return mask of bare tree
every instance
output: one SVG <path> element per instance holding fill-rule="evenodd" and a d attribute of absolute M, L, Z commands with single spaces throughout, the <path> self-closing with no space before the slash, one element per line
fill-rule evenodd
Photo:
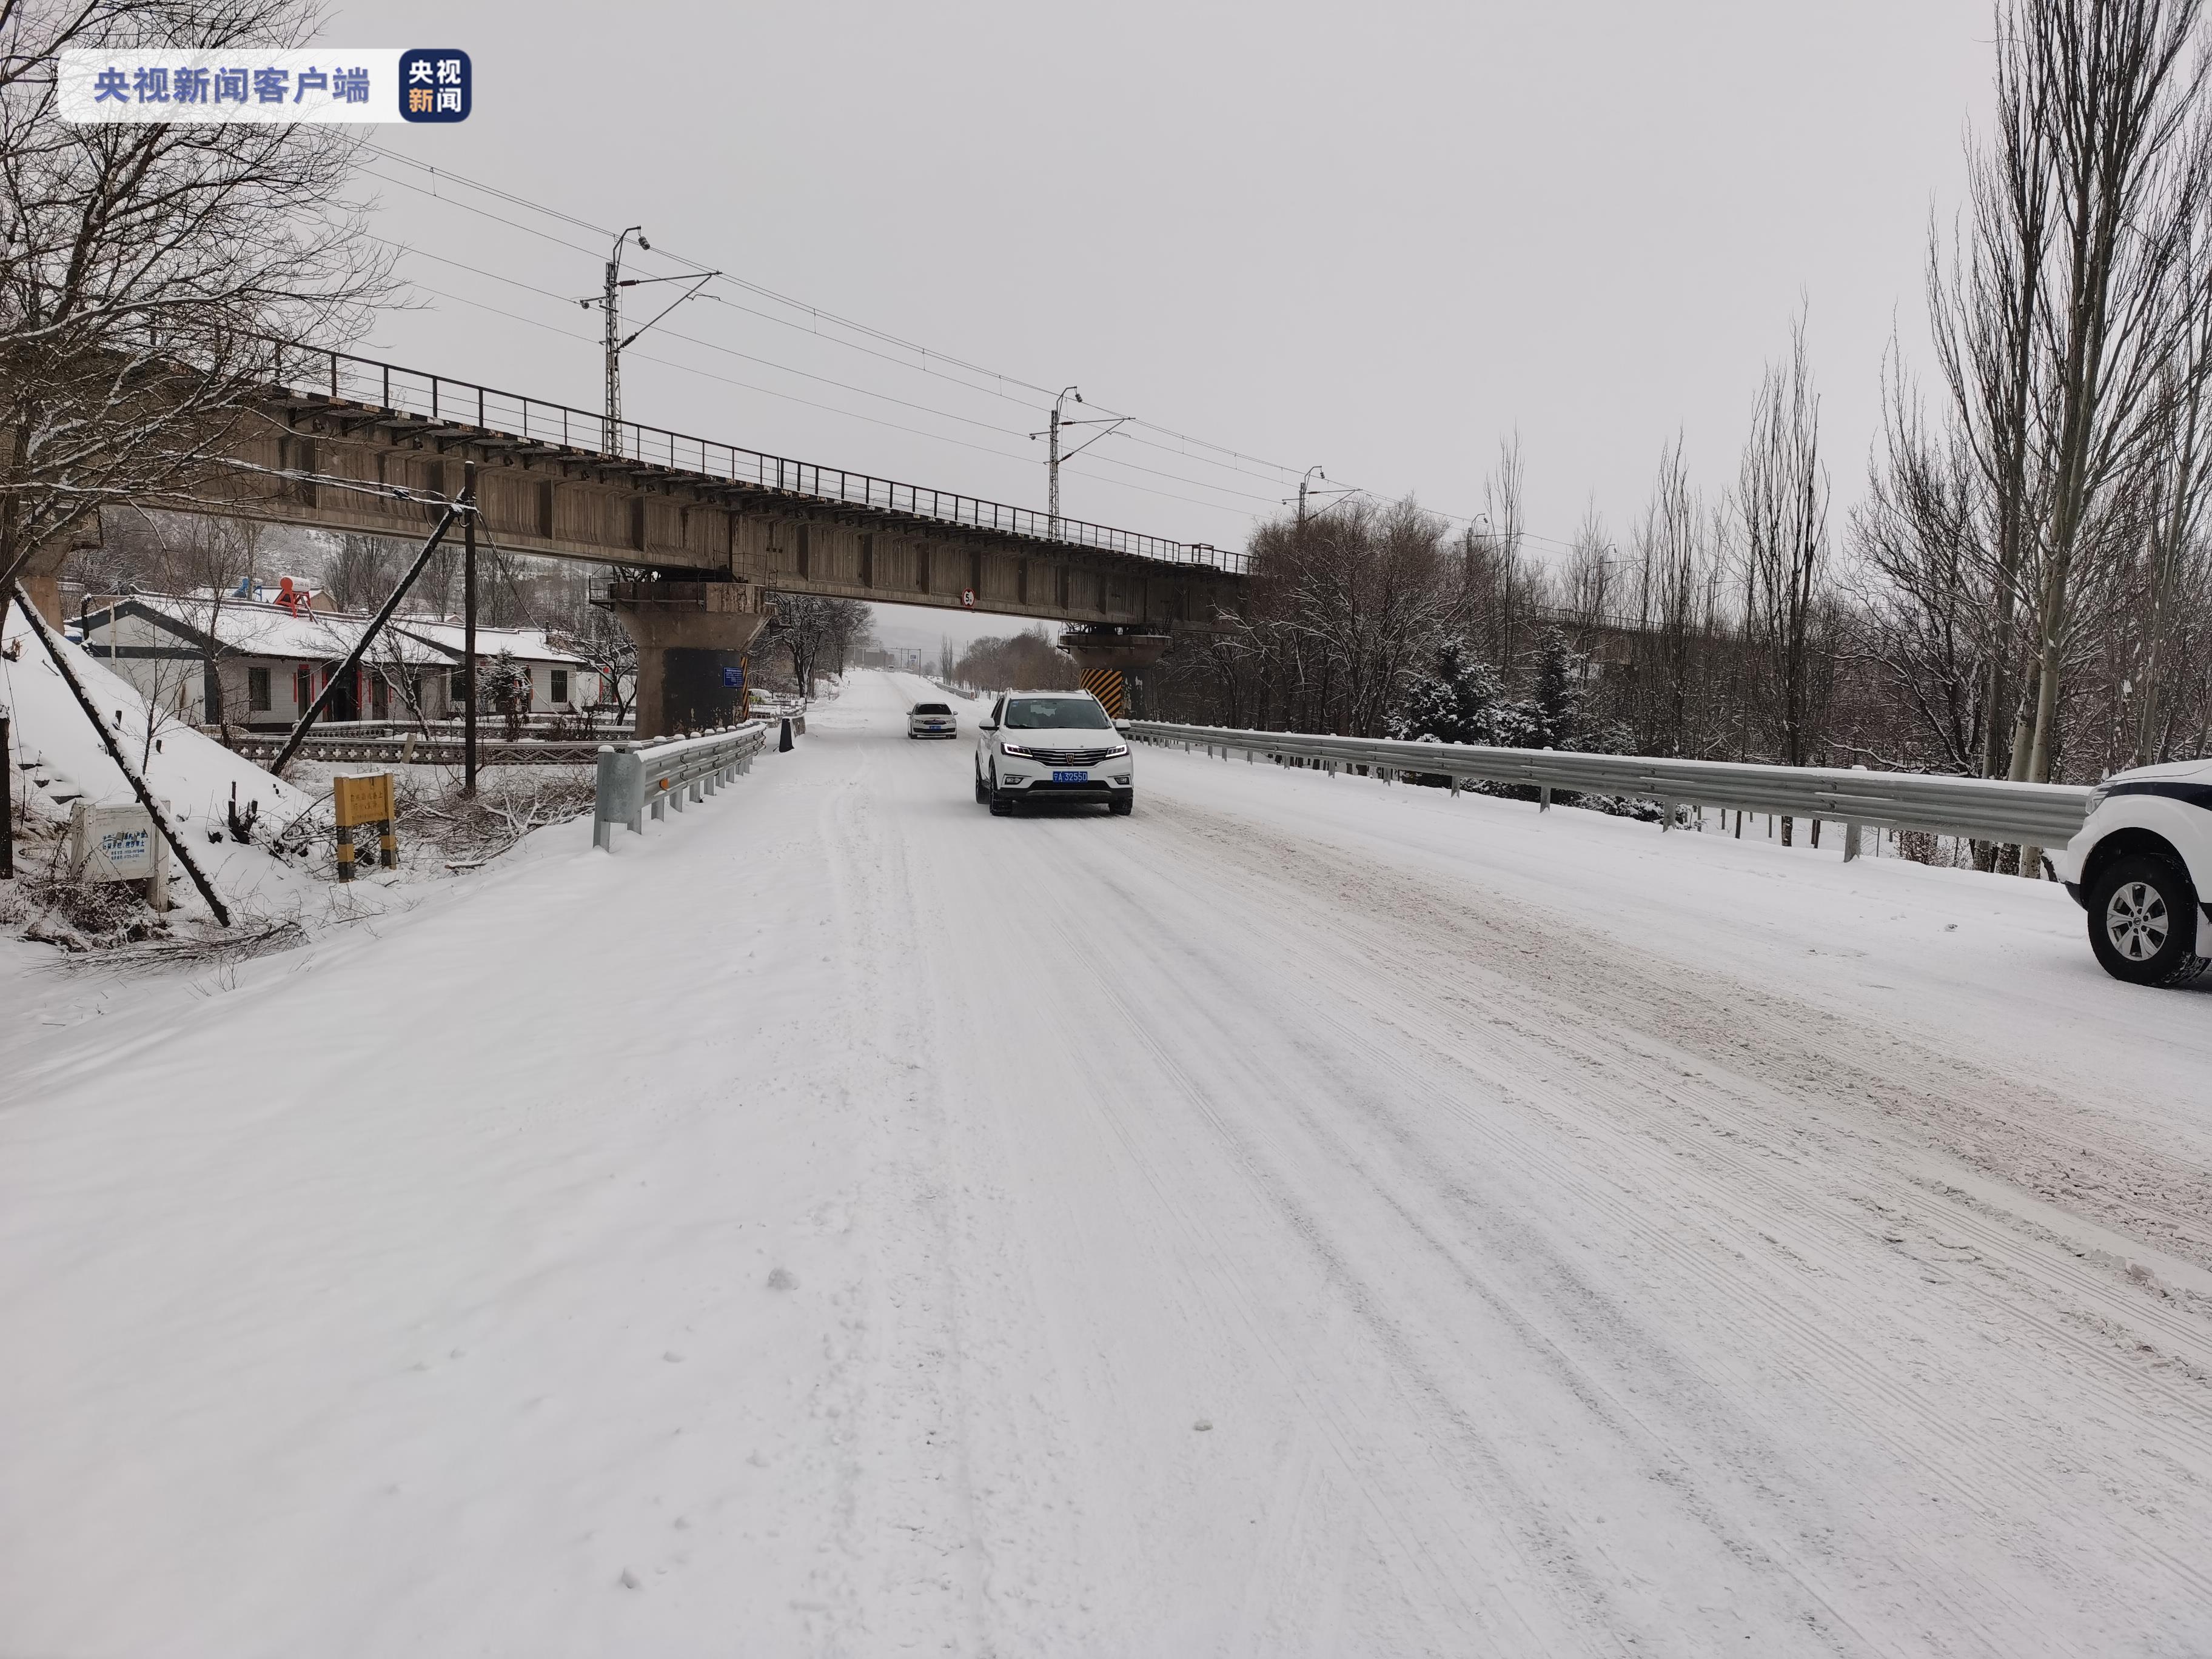
<path fill-rule="evenodd" d="M 66 47 L 289 46 L 307 35 L 319 15 L 306 0 L 9 0 L 0 7 L 0 587 L 26 576 L 48 587 L 60 557 L 104 506 L 188 495 L 202 487 L 259 391 L 279 370 L 276 342 L 343 342 L 364 326 L 368 307 L 388 292 L 388 262 L 344 196 L 358 138 L 341 127 L 169 124 L 64 125 L 56 115 L 58 54 Z"/>
<path fill-rule="evenodd" d="M 2186 260 L 2209 161 L 2191 119 L 2204 70 L 2194 47 L 2200 0 L 2027 0 L 2018 40 L 2047 122 L 2057 230 L 2038 303 L 2037 338 L 2045 382 L 2038 431 L 2051 481 L 2034 597 L 2035 685 L 2032 724 L 2015 734 L 2013 775 L 2034 781 L 2049 777 L 2078 564 L 2118 544 L 2128 503 L 2120 487 L 2139 474 L 2160 428 L 2160 386 L 2168 380 L 2187 338 Z"/>
<path fill-rule="evenodd" d="M 1883 445 L 1869 470 L 1868 497 L 1852 514 L 1850 541 L 1864 574 L 1868 608 L 1857 646 L 1906 715 L 1881 757 L 1887 764 L 1978 775 L 1987 769 L 1989 736 L 1998 715 L 1988 699 L 1996 687 L 1990 663 L 2002 649 L 1993 595 L 1996 562 L 1987 543 L 1986 482 L 1966 435 L 1955 422 L 1932 430 L 1900 370 L 1887 376 Z"/>
<path fill-rule="evenodd" d="M 586 605 L 571 627 L 550 633 L 549 642 L 586 660 L 599 675 L 603 690 L 611 694 L 618 722 L 629 717 L 636 690 L 637 653 L 635 641 L 616 616 L 607 609 Z"/>
<path fill-rule="evenodd" d="M 1995 114 L 1987 144 L 1969 155 L 1969 223 L 1946 270 L 1940 233 L 1931 227 L 1927 283 L 1937 360 L 1950 396 L 1952 421 L 1978 473 L 1978 510 L 1986 517 L 1978 538 L 1988 550 L 1990 619 L 1984 720 L 1977 773 L 1990 776 L 2008 769 L 2014 749 L 2009 720 L 2016 695 L 2016 616 L 2045 489 L 2034 443 L 2038 391 L 2037 322 L 2043 275 L 2054 229 L 2047 83 L 2030 72 L 2021 44 L 2019 20 L 2008 6 L 1999 12 Z"/>
<path fill-rule="evenodd" d="M 1820 735 L 1831 675 L 1832 642 L 1820 635 L 1828 614 L 1828 478 L 1820 450 L 1819 399 L 1811 384 L 1802 314 L 1793 325 L 1790 358 L 1766 371 L 1740 467 L 1736 504 L 1741 520 L 1746 634 L 1766 695 L 1758 699 L 1771 732 L 1775 757 L 1790 766 L 1808 763 Z M 1790 844 L 1790 824 L 1783 821 L 1783 844 Z"/>
<path fill-rule="evenodd" d="M 873 615 L 866 601 L 836 599 L 821 595 L 772 595 L 774 617 L 763 636 L 763 646 L 786 652 L 800 696 L 811 697 L 814 684 L 829 664 L 837 665 L 833 672 L 842 672 L 847 653 L 866 635 Z"/>
<path fill-rule="evenodd" d="M 374 611 L 389 595 L 402 569 L 392 543 L 382 537 L 349 532 L 339 535 L 323 567 L 324 595 L 333 609 L 351 611 Z"/>

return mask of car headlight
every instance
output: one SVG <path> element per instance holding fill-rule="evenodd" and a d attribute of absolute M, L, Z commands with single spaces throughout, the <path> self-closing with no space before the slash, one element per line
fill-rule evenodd
<path fill-rule="evenodd" d="M 1102 758 L 1116 758 L 1127 757 L 1130 751 L 1127 744 L 1122 744 L 1107 750 Z"/>
<path fill-rule="evenodd" d="M 2109 797 L 2110 791 L 2102 787 L 2098 787 L 2092 792 L 2088 800 L 2088 811 L 2093 814 L 2104 805 Z"/>
<path fill-rule="evenodd" d="M 1001 742 L 1000 746 L 1001 753 L 1012 757 L 1030 757 L 1031 751 L 1025 746 Z"/>

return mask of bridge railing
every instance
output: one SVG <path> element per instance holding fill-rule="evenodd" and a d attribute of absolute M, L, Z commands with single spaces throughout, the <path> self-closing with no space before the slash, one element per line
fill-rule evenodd
<path fill-rule="evenodd" d="M 1468 780 L 1534 787 L 1547 805 L 1553 790 L 1646 799 L 1661 805 L 1663 826 L 1671 827 L 1674 805 L 1696 805 L 1952 836 L 1962 838 L 2050 848 L 2063 846 L 2079 830 L 2089 811 L 2089 787 L 1850 769 L 1809 768 L 1249 731 L 1134 721 L 1129 732 L 1147 741 L 1255 757 L 1300 759 L 1334 771 L 1356 767 L 1382 775 L 1445 776 L 1456 787 Z"/>
<path fill-rule="evenodd" d="M 277 354 L 275 380 L 289 390 L 477 430 L 702 476 L 769 491 L 817 498 L 1013 536 L 1059 543 L 1173 565 L 1244 574 L 1248 555 L 1202 544 L 1188 544 L 774 454 L 625 420 L 611 428 L 603 415 L 445 376 L 336 351 L 285 346 Z"/>
<path fill-rule="evenodd" d="M 669 801 L 682 811 L 687 799 L 695 802 L 750 769 L 752 759 L 765 747 L 767 727 L 757 720 L 704 733 L 643 743 L 605 745 L 598 749 L 593 846 L 612 852 L 614 825 L 623 823 L 641 835 L 645 815 L 663 820 Z"/>

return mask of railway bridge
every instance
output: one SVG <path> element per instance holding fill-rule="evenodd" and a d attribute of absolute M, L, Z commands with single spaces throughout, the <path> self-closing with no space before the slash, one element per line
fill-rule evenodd
<path fill-rule="evenodd" d="M 616 567 L 605 596 L 639 646 L 641 732 L 648 735 L 720 712 L 724 673 L 765 625 L 770 593 L 829 595 L 1060 621 L 1068 646 L 1086 669 L 1138 665 L 1157 654 L 1172 629 L 1210 629 L 1244 586 L 1245 555 L 1203 544 L 1178 542 L 681 434 L 422 371 L 334 351 L 284 349 L 267 389 L 240 418 L 223 465 L 191 496 L 147 506 L 418 540 L 428 535 L 474 463 L 479 530 L 503 550 Z M 58 599 L 58 553 L 48 569 L 31 573 L 31 591 L 50 613 Z"/>

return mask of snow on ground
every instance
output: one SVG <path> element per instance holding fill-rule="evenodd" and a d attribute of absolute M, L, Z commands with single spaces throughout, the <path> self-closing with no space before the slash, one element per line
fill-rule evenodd
<path fill-rule="evenodd" d="M 147 705 L 137 690 L 77 645 L 63 643 L 74 671 L 158 800 L 165 803 L 196 860 L 227 901 L 258 915 L 283 914 L 320 896 L 319 887 L 258 846 L 237 843 L 222 833 L 234 787 L 242 813 L 258 800 L 265 836 L 308 807 L 313 799 L 181 722 L 156 721 L 152 748 L 146 743 Z M 137 799 L 16 604 L 9 604 L 0 617 L 0 704 L 12 716 L 9 763 L 41 760 L 46 770 L 94 805 L 129 805 Z M 186 875 L 172 867 L 173 899 L 189 908 L 199 904 Z M 23 793 L 27 779 L 19 765 L 15 787 Z"/>
<path fill-rule="evenodd" d="M 94 1018 L 0 1030 L 1 1627 L 8 1650 L 58 1654 L 803 1653 L 2197 1654 L 2212 1649 L 2212 994 L 2138 992 L 2100 975 L 2057 888 L 1462 797 L 1145 750 L 1134 817 L 1066 811 L 994 821 L 970 799 L 971 745 L 905 739 L 916 679 L 863 675 L 735 788 L 599 855 L 580 823 L 539 833 L 530 860 L 447 885 L 410 912 L 197 987 L 110 987 Z"/>

